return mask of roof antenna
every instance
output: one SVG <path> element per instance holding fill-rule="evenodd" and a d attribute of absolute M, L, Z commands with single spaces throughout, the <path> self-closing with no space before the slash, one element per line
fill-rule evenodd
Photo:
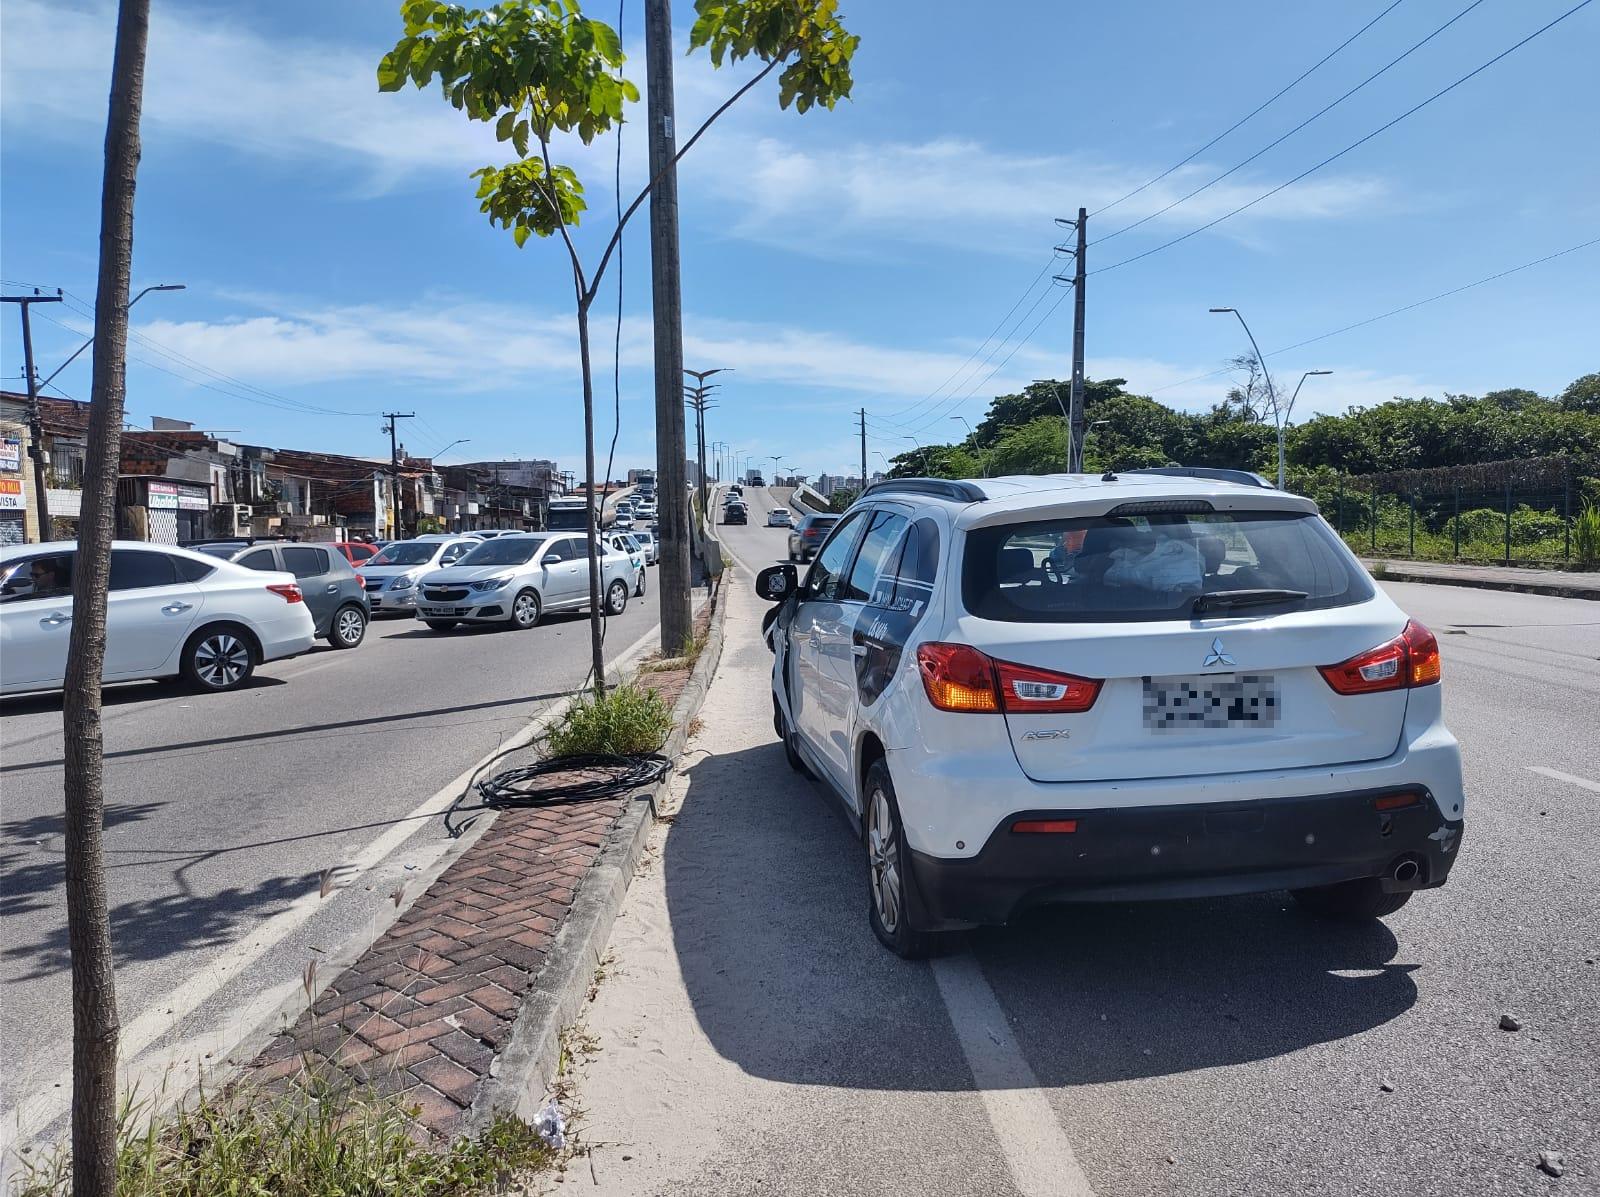
<path fill-rule="evenodd" d="M 1113 470 L 1108 469 L 1102 476 L 1100 480 L 1104 482 L 1111 482 L 1120 480 Z"/>

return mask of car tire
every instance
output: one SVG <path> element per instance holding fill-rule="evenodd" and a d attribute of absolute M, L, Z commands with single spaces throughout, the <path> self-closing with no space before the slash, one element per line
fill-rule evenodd
<path fill-rule="evenodd" d="M 862 838 L 866 860 L 868 914 L 872 930 L 882 944 L 897 955 L 908 960 L 921 959 L 934 952 L 942 937 L 916 929 L 911 923 L 907 895 L 910 855 L 905 843 L 897 801 L 887 763 L 880 759 L 869 768 L 864 783 Z"/>
<path fill-rule="evenodd" d="M 252 677 L 256 662 L 256 652 L 248 634 L 236 625 L 220 624 L 200 629 L 189 638 L 181 654 L 180 667 L 182 677 L 190 687 L 205 693 L 218 693 L 240 688 Z"/>
<path fill-rule="evenodd" d="M 362 643 L 368 626 L 368 616 L 360 606 L 355 604 L 347 604 L 335 612 L 327 639 L 328 643 L 337 650 L 354 649 Z"/>
<path fill-rule="evenodd" d="M 429 629 L 436 632 L 447 632 L 453 630 L 457 625 L 457 621 L 451 620 L 425 620 L 424 622 Z"/>
<path fill-rule="evenodd" d="M 542 615 L 542 604 L 537 592 L 529 589 L 518 593 L 512 601 L 510 621 L 513 627 L 519 630 L 530 629 L 538 624 Z"/>
<path fill-rule="evenodd" d="M 1292 896 L 1306 910 L 1322 917 L 1349 920 L 1367 920 L 1384 917 L 1398 911 L 1410 900 L 1413 891 L 1385 893 L 1378 878 L 1363 878 L 1330 885 L 1291 890 Z"/>
<path fill-rule="evenodd" d="M 617 579 L 610 584 L 607 591 L 605 606 L 606 612 L 609 616 L 620 616 L 625 612 L 629 599 L 628 587 L 624 581 Z"/>
<path fill-rule="evenodd" d="M 640 568 L 634 593 L 634 597 L 644 597 L 646 593 L 646 584 L 647 572 L 644 568 Z"/>

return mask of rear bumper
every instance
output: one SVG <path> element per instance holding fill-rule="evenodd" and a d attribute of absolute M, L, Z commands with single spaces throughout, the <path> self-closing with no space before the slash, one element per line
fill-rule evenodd
<path fill-rule="evenodd" d="M 1444 884 L 1458 852 L 1464 821 L 1445 819 L 1433 795 L 1421 786 L 1396 789 L 1199 804 L 1091 809 L 1019 811 L 1003 820 L 977 854 L 954 860 L 911 851 L 918 921 L 928 928 L 976 923 L 1003 923 L 1029 907 L 1063 902 L 1145 900 L 1230 895 L 1325 885 L 1360 878 L 1383 878 L 1386 891 L 1432 888 Z M 1021 833 L 1010 829 L 1018 819 L 1076 820 L 1073 833 Z M 1376 800 L 1399 792 L 1416 794 L 1415 805 L 1379 811 Z M 1402 883 L 1393 877 L 1402 861 L 1416 865 L 1415 876 Z"/>
<path fill-rule="evenodd" d="M 317 638 L 316 629 L 310 615 L 306 613 L 303 619 L 283 620 L 256 628 L 257 636 L 260 645 L 262 662 L 286 659 L 303 654 L 311 650 Z"/>

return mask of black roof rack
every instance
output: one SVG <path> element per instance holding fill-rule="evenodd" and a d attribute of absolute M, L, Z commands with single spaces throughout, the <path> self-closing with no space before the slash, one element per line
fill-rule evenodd
<path fill-rule="evenodd" d="M 1275 489 L 1272 483 L 1260 474 L 1244 470 L 1210 467 L 1165 466 L 1121 470 L 1121 474 L 1135 474 L 1201 478 L 1267 489 Z"/>
<path fill-rule="evenodd" d="M 869 485 L 861 494 L 861 498 L 896 493 L 918 494 L 964 502 L 984 502 L 987 497 L 980 487 L 970 482 L 942 479 L 910 477 L 891 479 Z"/>

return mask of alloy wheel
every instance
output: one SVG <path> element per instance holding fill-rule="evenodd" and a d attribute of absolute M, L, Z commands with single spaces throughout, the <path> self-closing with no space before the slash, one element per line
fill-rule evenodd
<path fill-rule="evenodd" d="M 893 809 L 886 793 L 880 786 L 871 793 L 868 815 L 868 846 L 873 898 L 878 918 L 885 932 L 893 935 L 899 924 L 901 913 L 901 886 L 898 841 Z"/>
<path fill-rule="evenodd" d="M 236 636 L 225 632 L 218 632 L 205 637 L 196 648 L 194 657 L 195 672 L 203 683 L 215 689 L 225 689 L 237 684 L 248 670 L 250 661 L 249 647 Z"/>
<path fill-rule="evenodd" d="M 539 609 L 537 597 L 529 591 L 517 596 L 513 604 L 513 620 L 520 627 L 531 627 L 538 621 Z"/>
<path fill-rule="evenodd" d="M 364 633 L 365 621 L 359 611 L 352 608 L 346 608 L 339 613 L 336 623 L 336 634 L 344 644 L 352 646 L 360 642 Z"/>

